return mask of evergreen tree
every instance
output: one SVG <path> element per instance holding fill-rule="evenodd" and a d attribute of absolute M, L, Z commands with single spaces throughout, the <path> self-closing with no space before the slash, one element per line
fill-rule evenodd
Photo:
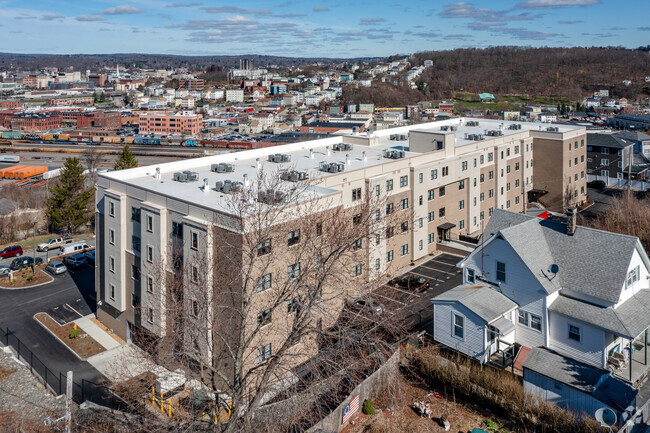
<path fill-rule="evenodd" d="M 85 183 L 84 169 L 77 157 L 67 159 L 60 173 L 60 177 L 56 184 L 49 188 L 49 197 L 47 201 L 47 214 L 53 228 L 63 230 L 67 233 L 72 233 L 81 226 L 89 221 L 89 205 L 94 193 L 93 188 L 86 188 Z"/>
<path fill-rule="evenodd" d="M 114 170 L 122 170 L 132 168 L 138 167 L 138 162 L 134 155 L 130 150 L 130 148 L 128 145 L 124 145 L 122 152 L 118 156 L 114 164 Z"/>

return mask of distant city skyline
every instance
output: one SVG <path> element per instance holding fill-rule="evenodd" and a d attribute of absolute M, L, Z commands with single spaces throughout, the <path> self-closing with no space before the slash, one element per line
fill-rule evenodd
<path fill-rule="evenodd" d="M 633 48 L 650 43 L 650 27 L 647 23 L 650 7 L 648 0 L 631 0 L 623 2 L 612 0 L 524 0 L 459 2 L 411 0 L 403 5 L 394 0 L 342 2 L 328 0 L 275 2 L 263 0 L 240 3 L 231 6 L 209 1 L 190 1 L 124 0 L 117 2 L 102 0 L 0 0 L 2 52 L 52 54 L 76 54 L 144 53 L 188 55 L 228 55 L 251 54 L 303 57 L 355 57 L 386 56 L 399 53 L 474 47 L 481 48 L 498 45 L 545 46 L 621 46 Z"/>

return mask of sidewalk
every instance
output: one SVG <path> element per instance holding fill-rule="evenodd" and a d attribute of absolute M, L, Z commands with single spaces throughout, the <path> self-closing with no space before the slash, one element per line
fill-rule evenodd
<path fill-rule="evenodd" d="M 78 327 L 85 332 L 107 350 L 109 350 L 120 346 L 120 343 L 117 341 L 92 321 L 95 316 L 93 313 L 75 321 Z"/>
<path fill-rule="evenodd" d="M 128 343 L 91 357 L 87 361 L 94 367 L 104 375 L 112 382 L 117 383 L 121 382 L 148 371 L 153 373 L 160 377 L 170 373 L 167 369 L 154 363 L 146 353 L 132 343 Z"/>

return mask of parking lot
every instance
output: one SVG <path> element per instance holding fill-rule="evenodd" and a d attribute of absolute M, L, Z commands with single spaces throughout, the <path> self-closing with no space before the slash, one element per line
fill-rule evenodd
<path fill-rule="evenodd" d="M 405 277 L 409 276 L 422 277 L 429 281 L 430 286 L 427 290 L 420 292 L 392 286 L 388 284 L 383 285 L 376 289 L 371 295 L 374 299 L 385 307 L 385 314 L 389 315 L 387 322 L 399 323 L 410 331 L 417 331 L 427 329 L 432 319 L 433 311 L 430 300 L 434 297 L 449 290 L 462 283 L 462 271 L 455 266 L 464 257 L 443 253 L 428 260 L 401 275 Z"/>

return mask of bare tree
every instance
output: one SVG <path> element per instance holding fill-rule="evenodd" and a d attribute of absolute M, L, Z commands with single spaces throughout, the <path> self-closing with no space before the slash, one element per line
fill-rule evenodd
<path fill-rule="evenodd" d="M 89 173 L 89 178 L 91 179 L 93 186 L 97 180 L 97 172 L 101 164 L 104 160 L 102 153 L 94 149 L 86 148 L 80 157 L 82 161 Z"/>

